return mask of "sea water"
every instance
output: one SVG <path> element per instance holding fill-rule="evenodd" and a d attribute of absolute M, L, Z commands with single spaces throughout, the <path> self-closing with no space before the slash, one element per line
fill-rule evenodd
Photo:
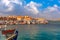
<path fill-rule="evenodd" d="M 18 25 L 19 35 L 17 40 L 60 40 L 60 23 L 52 23 L 48 24 L 42 24 L 36 25 L 38 24 L 34 25 Z"/>
<path fill-rule="evenodd" d="M 5 35 L 2 35 L 2 32 L 0 30 L 0 40 L 6 40 L 6 39 Z"/>
<path fill-rule="evenodd" d="M 42 24 L 30 25 L 7 25 L 11 28 L 13 28 L 17 27 L 17 29 L 19 33 L 18 32 L 18 36 L 17 40 L 60 40 L 60 22 L 53 22 L 46 24 Z"/>

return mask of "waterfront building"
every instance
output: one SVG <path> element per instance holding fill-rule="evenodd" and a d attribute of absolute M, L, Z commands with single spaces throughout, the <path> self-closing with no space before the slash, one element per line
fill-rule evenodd
<path fill-rule="evenodd" d="M 16 17 L 18 21 L 21 21 L 23 18 L 23 16 L 18 16 Z"/>
<path fill-rule="evenodd" d="M 28 16 L 24 16 L 24 20 L 23 18 L 24 22 L 26 22 L 26 24 L 31 24 L 31 22 L 32 18 Z"/>
<path fill-rule="evenodd" d="M 45 19 L 43 18 L 38 18 L 37 21 L 38 24 L 45 24 L 49 22 Z"/>
<path fill-rule="evenodd" d="M 43 18 L 34 18 L 27 16 L 8 16 L 4 17 L 0 17 L 0 20 L 4 21 L 4 24 L 45 24 L 49 22 L 45 19 Z"/>

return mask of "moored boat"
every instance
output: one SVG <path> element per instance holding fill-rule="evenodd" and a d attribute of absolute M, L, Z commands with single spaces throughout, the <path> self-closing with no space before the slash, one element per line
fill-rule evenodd
<path fill-rule="evenodd" d="M 17 40 L 18 35 L 18 31 L 15 29 L 2 29 L 0 28 L 1 29 L 0 32 L 0 39 L 3 40 Z"/>

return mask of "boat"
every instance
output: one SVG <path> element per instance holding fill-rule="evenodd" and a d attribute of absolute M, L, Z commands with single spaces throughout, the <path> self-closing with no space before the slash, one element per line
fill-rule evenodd
<path fill-rule="evenodd" d="M 18 35 L 18 31 L 15 29 L 4 29 L 0 27 L 0 39 L 3 40 L 17 40 Z"/>

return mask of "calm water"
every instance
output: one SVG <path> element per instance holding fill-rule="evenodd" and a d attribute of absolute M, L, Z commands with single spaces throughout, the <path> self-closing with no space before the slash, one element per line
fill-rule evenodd
<path fill-rule="evenodd" d="M 16 26 L 19 27 L 17 29 L 19 32 L 18 39 L 16 40 L 60 40 L 60 23 L 51 23 L 53 24 L 49 24 L 43 25 L 45 24 L 35 25 L 10 25 L 10 27 L 14 26 L 12 27 Z"/>

